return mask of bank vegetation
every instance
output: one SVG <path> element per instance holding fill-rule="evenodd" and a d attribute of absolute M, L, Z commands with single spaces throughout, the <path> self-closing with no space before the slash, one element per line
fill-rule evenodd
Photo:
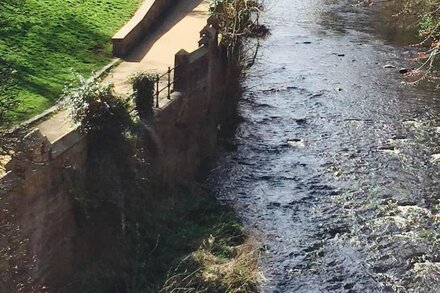
<path fill-rule="evenodd" d="M 405 19 L 405 28 L 415 28 L 418 33 L 420 41 L 412 45 L 420 48 L 418 55 L 413 58 L 416 61 L 420 62 L 420 66 L 409 75 L 415 75 L 415 83 L 425 80 L 430 80 L 440 85 L 440 77 L 438 73 L 438 68 L 440 63 L 438 60 L 438 56 L 440 53 L 440 0 L 392 0 L 392 5 L 400 8 L 393 17 Z"/>
<path fill-rule="evenodd" d="M 82 238 L 90 240 L 88 250 L 96 252 L 87 256 L 80 271 L 68 278 L 58 292 L 140 292 L 182 293 L 187 292 L 227 292 L 236 293 L 258 292 L 263 279 L 258 268 L 259 248 L 256 241 L 242 227 L 232 208 L 219 203 L 210 190 L 200 183 L 192 182 L 177 182 L 171 186 L 163 182 L 155 161 L 158 151 L 154 136 L 150 129 L 153 107 L 154 86 L 149 74 L 140 74 L 133 78 L 134 96 L 127 98 L 115 97 L 111 86 L 80 79 L 80 87 L 72 87 L 66 94 L 69 99 L 72 118 L 87 135 L 89 142 L 87 174 L 71 174 L 70 178 L 85 178 L 85 183 L 79 185 L 72 181 L 71 195 L 76 207 L 78 225 Z M 257 19 L 262 7 L 255 1 L 237 0 L 213 1 L 212 15 L 219 21 L 215 24 L 220 32 L 223 45 L 227 48 L 229 75 L 234 91 L 238 91 L 240 76 L 253 60 L 255 51 L 251 55 L 245 46 L 250 45 L 249 38 L 257 35 Z"/>

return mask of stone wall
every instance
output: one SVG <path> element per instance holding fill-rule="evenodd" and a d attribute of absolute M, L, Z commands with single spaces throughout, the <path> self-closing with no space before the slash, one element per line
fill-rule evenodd
<path fill-rule="evenodd" d="M 143 39 L 151 34 L 156 27 L 157 23 L 160 21 L 164 14 L 174 1 L 170 0 L 146 0 L 133 18 L 122 28 L 114 35 L 112 39 L 114 56 L 119 57 L 123 57 Z"/>
<path fill-rule="evenodd" d="M 205 162 L 209 161 L 215 154 L 217 147 L 218 131 L 223 121 L 229 118 L 222 115 L 225 111 L 225 107 L 229 107 L 225 93 L 225 75 L 224 50 L 218 43 L 217 31 L 211 29 L 202 31 L 202 40 L 207 40 L 194 52 L 189 53 L 182 50 L 176 54 L 175 73 L 176 87 L 180 90 L 173 95 L 173 101 L 155 114 L 153 127 L 162 155 L 161 161 L 164 179 L 170 182 L 177 180 L 191 180 L 197 177 Z"/>
<path fill-rule="evenodd" d="M 51 144 L 38 130 L 34 130 L 24 140 L 22 148 L 24 152 L 15 154 L 6 167 L 6 173 L 0 179 L 0 235 L 1 258 L 0 263 L 0 292 L 15 292 L 19 289 L 23 292 L 54 292 L 50 289 L 67 275 L 76 270 L 82 256 L 86 254 L 78 243 L 77 228 L 72 189 L 84 179 L 87 157 L 87 138 L 74 130 Z M 219 46 L 217 33 L 214 29 L 207 27 L 202 32 L 202 41 L 199 49 L 190 53 L 181 51 L 176 54 L 176 69 L 175 78 L 181 80 L 176 85 L 171 101 L 156 111 L 151 124 L 151 131 L 159 151 L 152 160 L 158 165 L 164 182 L 173 183 L 196 178 L 205 163 L 215 155 L 219 129 L 222 122 L 227 119 L 228 98 L 225 94 L 225 73 L 224 50 Z"/>
<path fill-rule="evenodd" d="M 74 254 L 75 220 L 73 207 L 69 191 L 73 178 L 69 177 L 76 171 L 79 173 L 84 168 L 87 157 L 87 146 L 85 138 L 76 131 L 70 133 L 51 144 L 41 134 L 38 130 L 34 130 L 24 139 L 23 146 L 27 151 L 23 153 L 16 153 L 6 167 L 7 174 L 0 179 L 0 232 L 1 236 L 0 241 L 0 292 L 45 292 L 51 290 L 44 285 L 54 283 L 59 277 L 70 273 L 74 266 Z"/>

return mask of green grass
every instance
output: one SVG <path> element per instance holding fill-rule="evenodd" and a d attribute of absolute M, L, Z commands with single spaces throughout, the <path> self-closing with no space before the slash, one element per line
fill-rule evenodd
<path fill-rule="evenodd" d="M 93 71 L 99 69 L 111 60 L 111 36 L 132 16 L 142 0 L 1 0 L 0 5 L 0 66 L 7 66 L 16 70 L 15 78 L 18 85 L 18 91 L 19 105 L 7 115 L 8 122 L 16 123 L 34 115 L 53 105 L 58 99 L 65 85 L 74 78 L 74 73 L 79 73 L 89 77 Z"/>

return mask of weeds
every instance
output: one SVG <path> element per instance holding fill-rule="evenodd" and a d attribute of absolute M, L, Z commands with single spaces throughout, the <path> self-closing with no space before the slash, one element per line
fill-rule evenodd
<path fill-rule="evenodd" d="M 182 259 L 180 263 L 168 273 L 168 277 L 160 293 L 208 292 L 228 292 L 235 293 L 258 292 L 257 288 L 262 278 L 260 274 L 257 262 L 258 254 L 254 244 L 247 239 L 244 243 L 238 244 L 234 238 L 225 239 L 228 233 L 215 236 L 211 235 L 203 241 L 202 245 L 194 252 Z"/>
<path fill-rule="evenodd" d="M 436 59 L 440 52 L 440 1 L 436 0 L 411 0 L 399 1 L 395 0 L 393 2 L 398 2 L 398 6 L 401 7 L 400 11 L 393 16 L 396 17 L 405 16 L 411 19 L 416 19 L 416 23 L 410 22 L 405 23 L 405 27 L 416 27 L 421 41 L 413 46 L 423 48 L 412 60 L 420 62 L 420 66 L 416 69 L 407 74 L 410 79 L 415 81 L 410 82 L 415 84 L 425 80 L 430 80 L 438 84 L 439 78 L 434 73 L 436 69 Z"/>
<path fill-rule="evenodd" d="M 222 43 L 227 49 L 229 60 L 238 64 L 245 68 L 252 66 L 258 52 L 258 39 L 266 36 L 269 31 L 265 26 L 259 23 L 260 15 L 264 7 L 258 1 L 250 0 L 213 0 L 211 10 L 213 15 L 217 18 L 220 31 L 222 38 Z M 257 44 L 250 40 L 257 37 Z"/>
<path fill-rule="evenodd" d="M 256 252 L 251 249 L 251 245 L 234 215 L 232 210 L 219 204 L 213 196 L 198 186 L 189 183 L 173 188 L 161 184 L 160 175 L 155 172 L 155 165 L 151 162 L 157 155 L 154 140 L 143 124 L 135 124 L 130 116 L 127 104 L 111 94 L 111 86 L 104 86 L 94 82 L 86 82 L 81 78 L 79 89 L 67 91 L 73 119 L 90 138 L 85 186 L 72 184 L 72 197 L 76 205 L 78 226 L 81 233 L 81 242 L 91 246 L 90 251 L 100 251 L 84 259 L 84 270 L 64 281 L 58 292 L 69 292 L 74 288 L 87 292 L 99 292 L 110 290 L 121 292 L 157 292 L 163 286 L 166 275 L 176 283 L 180 272 L 175 277 L 169 273 L 177 260 L 185 259 L 178 268 L 190 261 L 202 275 L 204 283 L 197 285 L 221 292 L 255 292 L 258 284 Z M 163 288 L 173 288 L 168 281 Z"/>

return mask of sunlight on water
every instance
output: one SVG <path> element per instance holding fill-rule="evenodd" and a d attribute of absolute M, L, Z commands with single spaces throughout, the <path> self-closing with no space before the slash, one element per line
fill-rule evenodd
<path fill-rule="evenodd" d="M 440 127 L 440 103 L 438 95 L 429 88 L 407 86 L 398 70 L 403 67 L 410 68 L 416 65 L 405 58 L 415 50 L 401 45 L 409 40 L 407 31 L 395 37 L 389 26 L 378 26 L 390 20 L 389 11 L 376 13 L 378 6 L 353 5 L 359 1 L 294 0 L 264 1 L 268 8 L 264 20 L 271 30 L 271 34 L 261 45 L 259 58 L 248 74 L 240 107 L 242 121 L 232 142 L 238 150 L 225 153 L 211 179 L 219 197 L 233 203 L 248 227 L 263 235 L 264 251 L 262 266 L 268 281 L 264 288 L 268 292 L 372 292 L 416 290 L 421 287 L 432 288 L 439 285 L 436 270 L 438 243 L 433 240 L 440 234 L 436 227 L 439 164 L 433 161 L 440 150 L 436 129 Z"/>

